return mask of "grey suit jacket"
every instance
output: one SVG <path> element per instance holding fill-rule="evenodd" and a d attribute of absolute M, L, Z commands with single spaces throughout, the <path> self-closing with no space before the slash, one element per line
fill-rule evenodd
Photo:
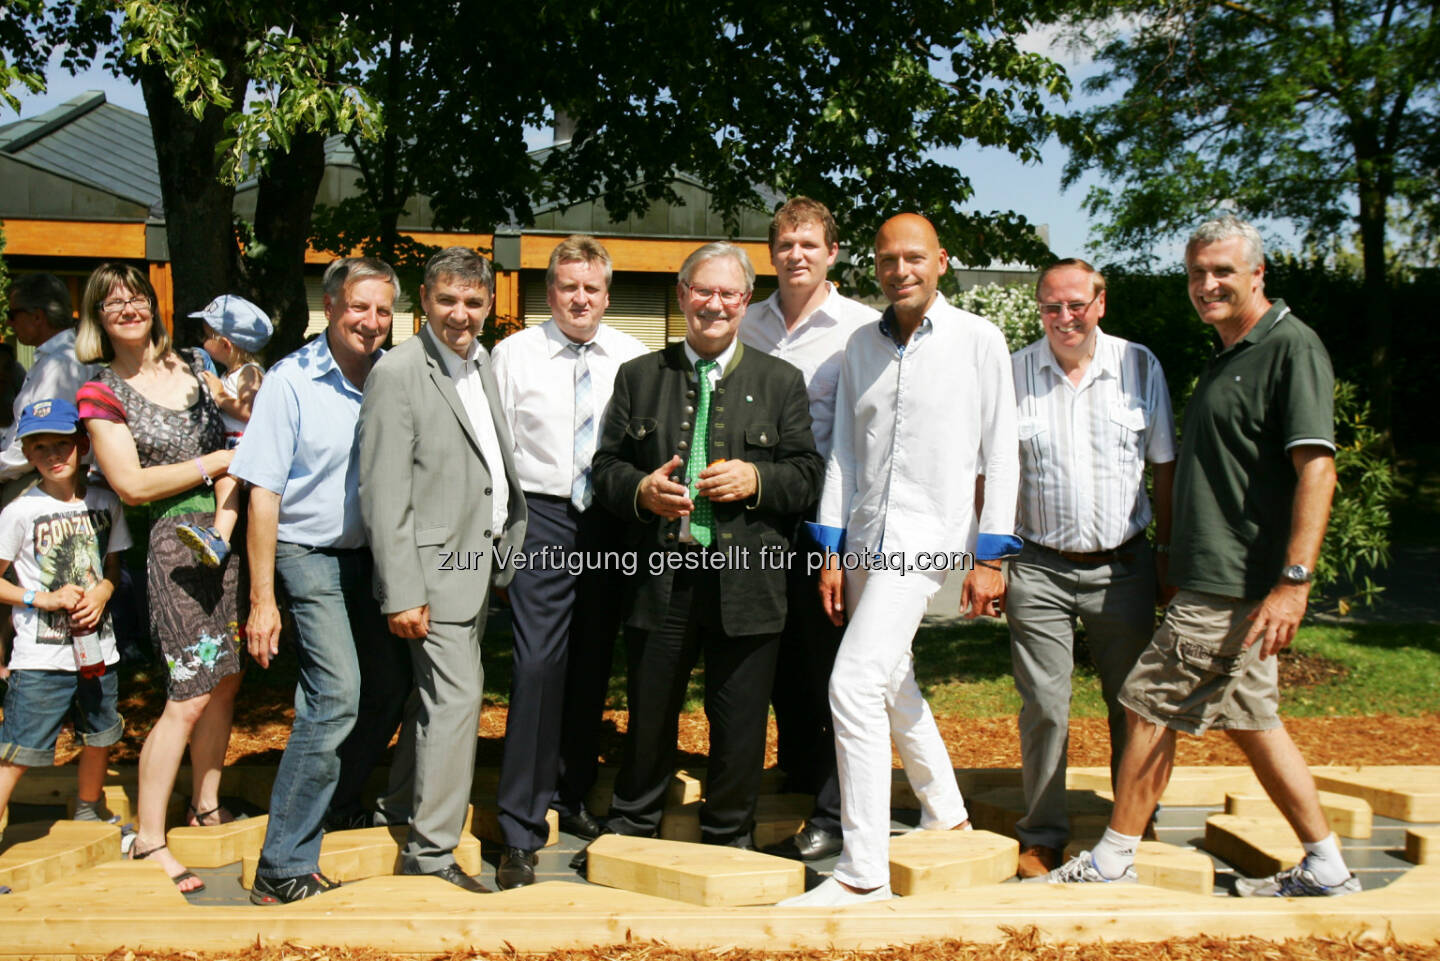
<path fill-rule="evenodd" d="M 459 623 L 477 616 L 487 602 L 496 536 L 502 551 L 522 546 L 527 511 L 513 460 L 513 443 L 499 400 L 499 393 L 486 352 L 480 350 L 477 362 L 502 451 L 503 465 L 488 465 L 440 353 L 445 348 L 427 328 L 388 353 L 376 364 L 366 381 L 359 422 L 360 458 L 359 490 L 362 514 L 375 562 L 376 592 L 383 613 L 395 613 L 429 604 L 431 619 Z M 509 485 L 509 518 L 504 532 L 492 531 L 491 489 L 496 481 Z M 514 572 L 508 567 L 500 571 L 495 583 L 503 586 Z"/>

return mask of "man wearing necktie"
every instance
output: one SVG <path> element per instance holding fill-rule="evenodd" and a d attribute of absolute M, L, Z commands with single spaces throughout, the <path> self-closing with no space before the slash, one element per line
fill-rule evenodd
<path fill-rule="evenodd" d="M 768 704 L 780 634 L 786 617 L 786 568 L 790 519 L 817 498 L 823 465 L 815 449 L 803 376 L 794 366 L 743 346 L 735 336 L 753 289 L 754 269 L 742 248 L 720 241 L 693 251 L 681 267 L 676 294 L 687 321 L 686 340 L 627 363 L 619 371 L 593 467 L 596 498 L 629 522 L 625 544 L 639 554 L 638 575 L 628 580 L 626 628 L 629 720 L 625 756 L 615 787 L 608 830 L 627 835 L 653 836 L 658 832 L 688 678 L 702 652 L 706 667 L 705 711 L 711 728 L 707 792 L 699 817 L 703 842 L 748 847 L 763 764 Z"/>
<path fill-rule="evenodd" d="M 454 857 L 470 795 L 483 680 L 480 644 L 485 624 L 494 553 L 506 554 L 523 541 L 527 513 L 511 453 L 513 447 L 486 352 L 477 339 L 493 303 L 494 275 L 490 263 L 470 249 L 451 246 L 430 260 L 420 294 L 427 326 L 378 362 L 367 380 L 359 420 L 359 493 L 361 509 L 375 559 L 376 595 L 392 635 L 408 642 L 418 697 L 411 698 L 382 812 L 391 822 L 409 821 L 411 831 L 401 852 L 401 873 L 436 876 L 472 892 L 487 890 L 458 866 Z M 511 571 L 493 567 L 496 583 L 504 585 Z"/>
<path fill-rule="evenodd" d="M 502 403 L 514 440 L 514 455 L 529 515 L 522 555 L 542 563 L 499 562 L 516 568 L 510 588 L 514 652 L 512 686 L 497 801 L 504 846 L 496 877 L 501 890 L 532 884 L 537 851 L 548 842 L 547 808 L 558 810 L 561 830 L 590 841 L 602 828 L 582 803 L 596 776 L 599 737 L 615 639 L 620 620 L 621 570 L 606 563 L 606 553 L 618 550 L 622 522 L 595 501 L 590 467 L 618 366 L 647 352 L 642 342 L 601 321 L 608 306 L 612 269 L 610 255 L 595 238 L 576 235 L 561 242 L 552 253 L 546 278 L 551 319 L 512 335 L 495 346 L 492 357 Z"/>

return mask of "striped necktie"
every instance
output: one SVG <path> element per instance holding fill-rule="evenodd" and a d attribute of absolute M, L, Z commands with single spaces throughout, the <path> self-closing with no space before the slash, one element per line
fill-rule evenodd
<path fill-rule="evenodd" d="M 591 468 L 595 447 L 596 426 L 592 400 L 592 383 L 587 360 L 587 351 L 593 343 L 580 344 L 572 342 L 567 346 L 577 354 L 574 370 L 574 429 L 571 494 L 570 501 L 581 513 L 589 507 L 593 499 L 593 489 L 591 481 Z"/>
<path fill-rule="evenodd" d="M 694 507 L 690 516 L 689 530 L 695 541 L 705 547 L 711 546 L 713 539 L 714 512 L 711 500 L 696 495 L 696 482 L 699 474 L 705 468 L 709 450 L 708 435 L 711 393 L 712 389 L 708 372 L 717 366 L 717 362 L 712 360 L 699 360 L 696 365 L 698 388 L 694 430 L 686 470 L 686 477 Z"/>

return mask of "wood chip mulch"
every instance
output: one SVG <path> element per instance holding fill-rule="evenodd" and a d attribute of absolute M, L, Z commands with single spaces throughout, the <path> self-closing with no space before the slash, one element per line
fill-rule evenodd
<path fill-rule="evenodd" d="M 1034 928 L 1008 932 L 1007 940 L 994 945 L 953 940 L 937 941 L 870 951 L 841 950 L 753 951 L 730 948 L 686 950 L 655 942 L 633 943 L 531 956 L 549 961 L 803 961 L 1046 961 L 1290 961 L 1440 961 L 1440 944 L 1413 944 L 1396 941 L 1311 938 L 1277 941 L 1250 937 L 1227 939 L 1208 937 L 1175 938 L 1153 943 L 1122 941 L 1079 944 L 1046 942 Z M 176 953 L 136 952 L 122 948 L 104 957 L 104 961 L 392 961 L 396 956 L 369 949 L 315 948 L 292 943 L 277 946 L 252 948 L 236 953 Z M 460 952 L 434 957 L 434 961 L 464 961 L 514 958 L 520 955 L 513 952 Z"/>

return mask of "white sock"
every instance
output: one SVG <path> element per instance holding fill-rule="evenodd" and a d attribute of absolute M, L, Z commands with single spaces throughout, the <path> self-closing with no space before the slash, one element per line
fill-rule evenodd
<path fill-rule="evenodd" d="M 1127 836 L 1107 827 L 1106 831 L 1091 853 L 1094 864 L 1101 874 L 1108 879 L 1118 879 L 1133 864 L 1136 849 L 1141 840 L 1141 836 Z"/>
<path fill-rule="evenodd" d="M 1351 875 L 1343 857 L 1336 837 L 1333 833 L 1321 841 L 1302 844 L 1306 854 L 1303 864 L 1320 883 L 1328 886 L 1342 883 Z"/>

